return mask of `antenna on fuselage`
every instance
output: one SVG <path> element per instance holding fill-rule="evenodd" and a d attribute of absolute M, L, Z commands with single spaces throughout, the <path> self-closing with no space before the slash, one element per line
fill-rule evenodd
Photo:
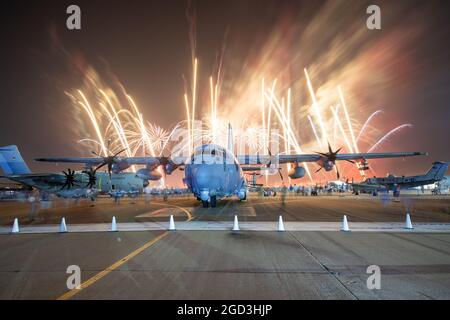
<path fill-rule="evenodd" d="M 231 123 L 228 123 L 228 149 L 233 155 L 234 153 L 233 136 L 233 133 Z"/>

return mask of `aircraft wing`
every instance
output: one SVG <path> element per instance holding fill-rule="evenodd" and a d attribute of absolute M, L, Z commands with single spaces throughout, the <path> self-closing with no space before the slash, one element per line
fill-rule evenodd
<path fill-rule="evenodd" d="M 274 163 L 274 164 L 311 162 L 316 162 L 322 159 L 327 159 L 323 155 L 317 154 L 298 154 L 296 155 L 277 155 L 273 156 L 267 155 L 251 155 L 237 156 L 239 163 L 244 164 L 263 164 Z M 343 160 L 354 160 L 359 161 L 367 159 L 395 158 L 410 157 L 412 156 L 427 155 L 427 153 L 421 152 L 393 152 L 391 153 L 360 153 L 338 154 L 336 156 L 336 161 Z"/>
<path fill-rule="evenodd" d="M 60 185 L 64 185 L 66 180 L 64 174 L 54 173 L 32 173 L 30 174 L 26 174 L 8 175 L 0 176 L 1 178 L 5 178 L 22 184 L 28 186 L 34 186 L 37 184 Z"/>
<path fill-rule="evenodd" d="M 58 157 L 50 157 L 48 158 L 37 158 L 33 160 L 43 162 L 68 163 L 81 163 L 93 165 L 98 165 L 103 163 L 103 159 L 102 158 L 94 157 L 85 158 L 79 157 L 68 158 Z"/>
<path fill-rule="evenodd" d="M 91 157 L 87 158 L 81 157 L 72 157 L 68 158 L 60 157 L 51 157 L 47 158 L 36 158 L 35 161 L 45 162 L 66 163 L 74 163 L 85 164 L 93 166 L 102 164 L 104 161 L 104 159 L 99 157 Z M 164 157 L 158 157 L 147 156 L 143 157 L 117 157 L 116 163 L 123 161 L 130 165 L 143 165 L 162 164 L 167 159 Z M 175 157 L 171 160 L 175 163 L 180 165 L 184 165 L 188 157 Z"/>
<path fill-rule="evenodd" d="M 380 184 L 374 184 L 356 183 L 349 183 L 350 186 L 354 189 L 359 190 L 363 189 L 368 190 L 381 190 L 386 187 Z"/>
<path fill-rule="evenodd" d="M 396 158 L 409 157 L 414 156 L 427 155 L 427 153 L 423 152 L 394 152 L 392 153 L 364 153 L 342 154 L 338 154 L 337 156 L 337 160 L 360 160 L 371 159 L 392 158 Z"/>

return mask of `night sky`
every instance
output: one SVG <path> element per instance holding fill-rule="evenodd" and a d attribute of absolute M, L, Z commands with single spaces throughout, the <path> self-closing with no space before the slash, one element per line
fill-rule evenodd
<path fill-rule="evenodd" d="M 449 161 L 450 113 L 450 34 L 448 1 L 343 1 L 350 12 L 336 10 L 331 19 L 324 19 L 323 8 L 330 3 L 315 1 L 246 0 L 205 0 L 192 2 L 196 13 L 197 43 L 197 55 L 201 63 L 201 84 L 205 85 L 226 36 L 226 79 L 245 79 L 254 60 L 259 59 L 276 32 L 290 39 L 289 49 L 273 58 L 279 60 L 276 66 L 293 63 L 289 71 L 289 78 L 294 90 L 303 81 L 303 67 L 311 68 L 311 75 L 322 83 L 329 81 L 328 77 L 343 77 L 350 101 L 361 104 L 360 113 L 369 113 L 382 106 L 385 111 L 384 119 L 380 124 L 390 128 L 401 123 L 410 123 L 414 126 L 395 136 L 378 151 L 426 151 L 431 154 L 428 158 L 386 162 L 384 169 L 400 174 L 417 174 L 427 169 L 434 160 Z M 4 1 L 1 12 L 1 36 L 0 145 L 17 144 L 25 159 L 30 162 L 36 157 L 53 156 L 88 156 L 90 151 L 78 148 L 74 126 L 78 126 L 80 119 L 75 119 L 64 91 L 79 87 L 83 80 L 76 65 L 90 65 L 106 78 L 117 78 L 138 103 L 147 119 L 167 129 L 185 118 L 183 99 L 184 88 L 183 75 L 189 76 L 191 68 L 189 25 L 186 18 L 187 1 L 162 0 L 158 1 L 16 1 Z M 369 31 L 343 56 L 339 56 L 330 65 L 324 58 L 336 41 L 354 33 L 349 26 L 365 27 L 364 5 L 378 3 L 382 9 L 382 31 Z M 66 7 L 71 4 L 80 5 L 82 13 L 82 29 L 77 31 L 66 30 Z M 363 74 L 367 65 L 361 59 L 365 57 L 382 62 L 383 75 L 373 80 L 370 73 Z M 345 77 L 334 70 L 351 70 L 351 58 L 359 63 L 358 80 Z M 301 33 L 313 24 L 321 29 L 313 37 Z M 32 170 L 44 171 L 54 167 L 32 163 Z M 355 8 L 361 8 L 361 15 L 355 14 Z M 310 102 L 299 98 L 302 106 Z M 199 92 L 200 97 L 208 94 Z"/>

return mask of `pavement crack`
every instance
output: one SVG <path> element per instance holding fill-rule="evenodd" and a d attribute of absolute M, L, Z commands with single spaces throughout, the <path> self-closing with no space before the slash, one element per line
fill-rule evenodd
<path fill-rule="evenodd" d="M 359 299 L 338 277 L 338 275 L 334 272 L 330 271 L 327 266 L 322 263 L 303 243 L 290 232 L 288 232 L 289 236 L 291 236 L 294 240 L 294 241 L 298 243 L 300 247 L 301 247 L 312 257 L 314 261 L 318 264 L 330 275 L 339 283 L 340 283 L 342 287 L 344 287 L 347 292 L 356 300 L 360 300 Z"/>

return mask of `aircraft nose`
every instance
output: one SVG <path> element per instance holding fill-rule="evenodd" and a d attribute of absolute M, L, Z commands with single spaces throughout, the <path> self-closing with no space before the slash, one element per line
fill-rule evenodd
<path fill-rule="evenodd" d="M 215 189 L 220 182 L 220 178 L 216 169 L 215 171 L 214 165 L 206 165 L 198 165 L 194 167 L 192 171 L 194 183 L 198 190 L 210 190 Z"/>
<path fill-rule="evenodd" d="M 208 184 L 209 177 L 210 175 L 207 166 L 196 166 L 193 171 L 194 176 L 196 181 L 196 184 L 200 187 Z"/>

